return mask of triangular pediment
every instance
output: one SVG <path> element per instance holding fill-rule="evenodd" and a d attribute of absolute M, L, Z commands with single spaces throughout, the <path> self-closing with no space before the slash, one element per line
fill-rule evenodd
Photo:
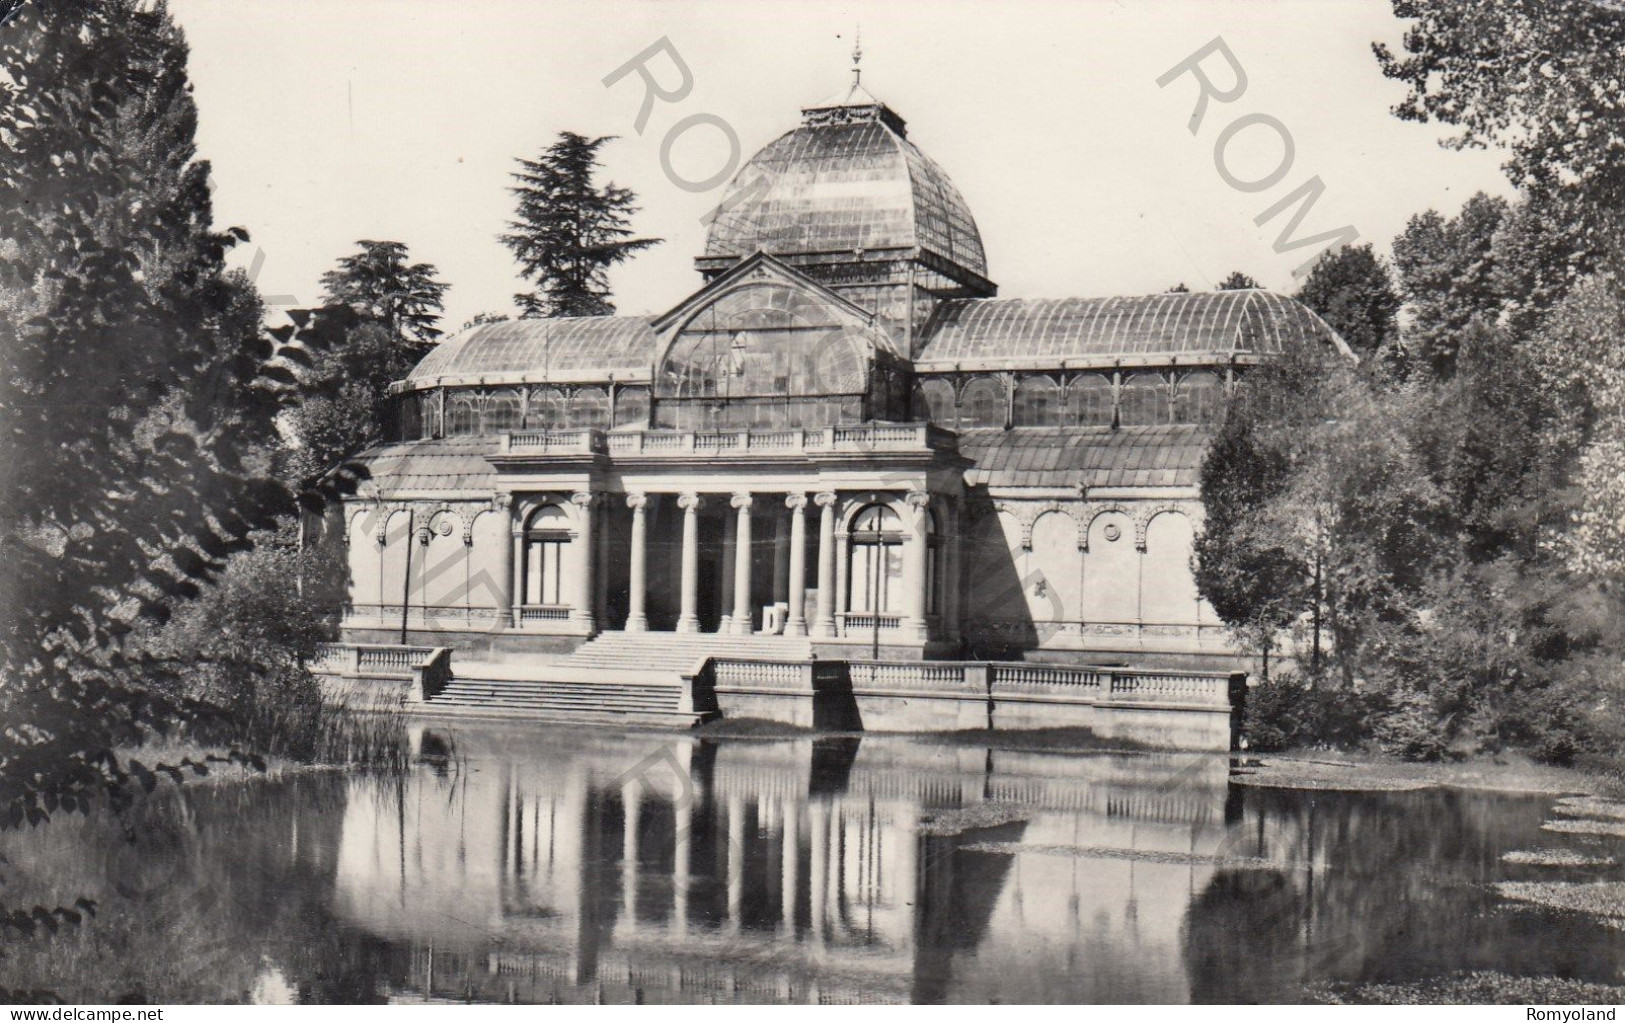
<path fill-rule="evenodd" d="M 652 321 L 653 329 L 660 335 L 690 320 L 721 297 L 744 285 L 778 284 L 814 297 L 852 318 L 854 322 L 870 327 L 876 326 L 876 315 L 845 298 L 838 293 L 764 251 L 759 250 L 713 279 L 674 307 Z"/>

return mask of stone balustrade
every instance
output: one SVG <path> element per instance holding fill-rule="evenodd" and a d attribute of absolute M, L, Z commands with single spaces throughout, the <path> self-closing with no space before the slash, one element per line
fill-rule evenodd
<path fill-rule="evenodd" d="M 310 668 L 317 673 L 352 677 L 411 679 L 416 666 L 434 652 L 435 648 L 386 644 L 323 644 Z"/>
<path fill-rule="evenodd" d="M 572 605 L 529 605 L 520 607 L 520 625 L 544 622 L 566 622 L 570 620 L 572 612 Z"/>
<path fill-rule="evenodd" d="M 945 662 L 849 661 L 848 676 L 854 691 L 875 690 L 986 694 L 984 665 L 978 662 Z"/>
<path fill-rule="evenodd" d="M 867 424 L 808 429 L 684 431 L 674 430 L 638 430 L 605 434 L 604 449 L 612 456 L 728 456 L 733 455 L 862 453 L 874 451 L 929 451 L 952 443 L 952 435 L 927 423 L 907 424 Z M 503 451 L 515 454 L 554 450 L 588 450 L 571 446 L 576 440 L 543 441 L 544 433 L 508 434 Z M 571 437 L 582 431 L 565 431 Z"/>
<path fill-rule="evenodd" d="M 499 454 L 504 455 L 592 454 L 602 450 L 601 432 L 589 429 L 514 432 L 502 436 Z"/>
<path fill-rule="evenodd" d="M 838 625 L 838 635 L 844 637 L 860 635 L 877 629 L 882 632 L 901 629 L 903 618 L 898 614 L 876 614 L 864 612 L 839 612 L 835 615 Z"/>
<path fill-rule="evenodd" d="M 1141 705 L 1175 705 L 1221 709 L 1229 707 L 1238 681 L 1245 681 L 1241 673 L 1168 671 L 1020 662 L 971 662 L 856 660 L 792 662 L 722 657 L 711 659 L 712 678 L 717 686 L 807 692 L 826 686 L 843 676 L 854 692 L 902 692 L 982 695 L 994 700 L 1003 697 L 1024 700 L 1056 698 L 1069 702 Z"/>

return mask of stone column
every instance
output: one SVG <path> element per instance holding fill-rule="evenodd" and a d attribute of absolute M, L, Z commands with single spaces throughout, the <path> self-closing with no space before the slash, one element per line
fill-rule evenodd
<path fill-rule="evenodd" d="M 579 518 L 577 533 L 573 546 L 579 549 L 577 583 L 574 597 L 573 620 L 588 636 L 597 631 L 593 610 L 593 597 L 595 592 L 593 547 L 594 533 L 595 495 L 588 491 L 577 491 L 571 495 L 571 502 L 577 506 Z"/>
<path fill-rule="evenodd" d="M 772 602 L 787 602 L 789 589 L 788 580 L 790 549 L 789 523 L 786 517 L 769 504 L 769 512 L 773 517 L 773 533 Z"/>
<path fill-rule="evenodd" d="M 525 598 L 524 523 L 522 518 L 511 518 L 510 523 L 511 540 L 509 561 L 511 570 L 511 606 L 512 624 L 514 628 L 522 627 L 522 606 Z"/>
<path fill-rule="evenodd" d="M 963 526 L 961 501 L 955 500 L 950 503 L 944 522 L 947 532 L 944 541 L 946 545 L 946 563 L 944 572 L 947 577 L 942 584 L 943 590 L 940 600 L 945 624 L 951 639 L 958 641 L 962 638 L 961 608 L 962 566 L 961 562 L 963 551 L 961 532 Z"/>
<path fill-rule="evenodd" d="M 850 570 L 849 543 L 850 539 L 848 532 L 843 529 L 836 532 L 834 541 L 835 551 L 835 582 L 833 612 L 836 617 L 835 634 L 841 633 L 839 616 L 841 612 L 850 610 L 850 587 L 848 577 Z"/>
<path fill-rule="evenodd" d="M 630 536 L 629 599 L 629 612 L 625 627 L 626 632 L 643 632 L 648 630 L 646 611 L 646 542 L 647 532 L 646 509 L 648 498 L 645 493 L 638 492 L 627 495 L 626 502 L 632 513 Z"/>
<path fill-rule="evenodd" d="M 737 511 L 734 569 L 734 594 L 732 632 L 739 635 L 748 635 L 752 632 L 753 616 L 751 607 L 752 527 L 751 517 L 752 497 L 749 492 L 740 491 L 733 495 L 730 503 Z"/>
<path fill-rule="evenodd" d="M 496 589 L 492 598 L 498 619 L 516 602 L 511 588 L 514 576 L 511 560 L 514 554 L 510 528 L 510 542 L 506 544 L 500 553 L 501 565 L 501 577 L 491 581 Z M 511 520 L 511 494 L 498 494 L 493 498 L 491 507 L 494 512 L 507 516 Z M 473 595 L 471 590 L 465 596 L 465 607 L 471 606 Z M 466 543 L 472 543 L 472 531 L 465 530 Z M 476 510 L 470 513 L 476 516 L 480 513 Z M 472 555 L 471 548 L 468 553 Z"/>
<path fill-rule="evenodd" d="M 925 615 L 927 575 L 926 567 L 927 551 L 927 517 L 929 513 L 930 494 L 913 490 L 905 496 L 905 501 L 911 512 L 904 541 L 903 558 L 904 604 L 900 631 L 904 639 L 923 643 L 928 637 Z"/>
<path fill-rule="evenodd" d="M 817 604 L 811 630 L 811 636 L 831 639 L 834 635 L 835 579 L 835 543 L 834 539 L 836 494 L 830 490 L 816 494 L 814 503 L 820 508 L 819 543 L 817 574 Z"/>
<path fill-rule="evenodd" d="M 525 523 L 512 513 L 519 507 L 512 494 L 503 494 L 496 498 L 500 502 L 498 506 L 509 518 L 509 548 L 501 564 L 507 574 L 509 623 L 515 628 L 520 627 L 520 612 L 518 608 L 525 600 Z"/>
<path fill-rule="evenodd" d="M 805 511 L 807 499 L 805 494 L 794 493 L 787 496 L 786 505 L 790 511 L 790 531 L 788 557 L 788 611 L 784 632 L 790 636 L 805 636 L 808 632 L 805 614 Z"/>
<path fill-rule="evenodd" d="M 683 511 L 680 586 L 680 614 L 675 628 L 678 633 L 698 633 L 697 606 L 698 536 L 698 511 L 701 502 L 699 495 L 693 492 L 687 492 L 680 495 L 677 504 Z"/>
<path fill-rule="evenodd" d="M 723 540 L 718 561 L 720 570 L 715 592 L 719 595 L 719 622 L 716 630 L 718 634 L 731 633 L 733 616 L 731 604 L 737 537 L 737 518 L 724 514 Z"/>

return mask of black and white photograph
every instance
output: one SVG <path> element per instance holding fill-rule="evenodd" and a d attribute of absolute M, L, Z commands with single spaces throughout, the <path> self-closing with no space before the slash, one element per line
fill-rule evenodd
<path fill-rule="evenodd" d="M 413 1005 L 490 1016 L 478 1006 L 935 1005 L 1499 1006 L 1497 1019 L 1592 1023 L 1625 1004 L 1625 2 L 1560 0 L 2 0 L 0 11 L 0 999 L 10 1020 L 206 1023 L 199 1006 Z"/>

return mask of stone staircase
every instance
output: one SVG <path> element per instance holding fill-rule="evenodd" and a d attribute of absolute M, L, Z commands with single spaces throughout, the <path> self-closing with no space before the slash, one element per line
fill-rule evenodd
<path fill-rule="evenodd" d="M 690 673 L 708 656 L 783 661 L 803 661 L 813 656 L 810 639 L 778 636 L 699 634 L 605 632 L 577 648 L 562 664 L 572 667 L 618 671 L 657 670 Z"/>
<path fill-rule="evenodd" d="M 431 713 L 511 719 L 517 718 L 670 727 L 692 727 L 709 715 L 683 709 L 683 687 L 680 679 L 661 673 L 640 672 L 641 677 L 610 681 L 592 681 L 575 678 L 493 678 L 472 664 L 473 675 L 453 678 L 442 691 L 422 706 Z"/>
<path fill-rule="evenodd" d="M 798 662 L 811 657 L 811 643 L 802 637 L 606 632 L 582 645 L 562 661 L 542 662 L 518 657 L 502 661 L 453 661 L 452 676 L 439 692 L 420 705 L 424 712 L 490 718 L 549 720 L 668 727 L 691 727 L 713 715 L 706 710 L 693 710 L 684 699 L 689 683 L 686 679 L 711 656 Z"/>

